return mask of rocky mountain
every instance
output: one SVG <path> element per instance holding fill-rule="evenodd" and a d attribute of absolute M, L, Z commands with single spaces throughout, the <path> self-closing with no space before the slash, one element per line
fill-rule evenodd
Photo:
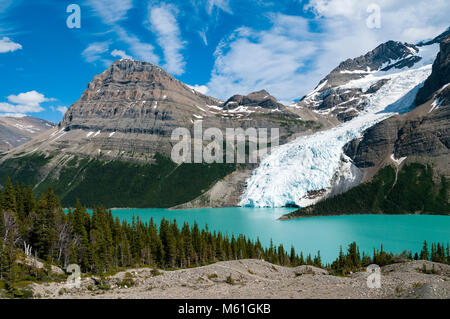
<path fill-rule="evenodd" d="M 241 98 L 235 96 L 225 103 L 197 92 L 174 78 L 161 68 L 149 63 L 130 60 L 120 60 L 115 62 L 104 72 L 93 79 L 80 99 L 70 107 L 59 127 L 61 131 L 54 136 L 62 135 L 54 142 L 48 145 L 48 149 L 57 148 L 73 154 L 83 154 L 94 157 L 100 153 L 111 158 L 124 158 L 146 162 L 149 154 L 159 152 L 169 157 L 173 144 L 170 140 L 173 130 L 180 127 L 192 130 L 194 121 L 202 120 L 204 128 L 215 127 L 221 129 L 239 127 L 280 127 L 282 138 L 286 138 L 307 132 L 312 121 L 327 123 L 325 118 L 306 111 L 301 112 L 288 110 L 265 91 L 257 92 Z M 230 107 L 233 99 L 237 101 L 234 107 Z"/>
<path fill-rule="evenodd" d="M 433 65 L 432 73 L 430 77 L 425 81 L 424 86 L 420 90 L 417 95 L 415 102 L 416 106 L 424 103 L 428 100 L 439 90 L 446 91 L 446 86 L 450 81 L 450 31 L 446 32 L 449 33 L 446 38 L 443 38 L 440 44 L 440 51 Z M 440 100 L 442 103 L 445 98 L 445 92 L 439 92 L 441 96 Z"/>
<path fill-rule="evenodd" d="M 245 96 L 239 95 L 235 95 L 225 102 L 222 106 L 225 110 L 235 110 L 239 108 L 259 108 L 270 109 L 276 111 L 280 110 L 285 109 L 285 106 L 277 101 L 275 97 L 271 96 L 266 90 L 260 90 L 262 91 L 254 92 Z"/>
<path fill-rule="evenodd" d="M 29 116 L 24 117 L 0 117 L 0 153 L 9 151 L 15 147 L 26 143 L 35 137 L 53 128 L 55 124 L 49 121 L 36 118 Z"/>
<path fill-rule="evenodd" d="M 218 201 L 209 198 L 204 200 L 212 205 L 236 205 L 244 182 L 252 165 L 195 164 L 177 165 L 170 160 L 172 148 L 176 142 L 171 140 L 172 132 L 177 128 L 187 128 L 193 135 L 194 121 L 202 121 L 204 131 L 208 128 L 220 128 L 225 134 L 226 128 L 279 128 L 281 145 L 301 135 L 307 135 L 335 124 L 324 117 L 309 110 L 287 109 L 266 91 L 257 92 L 244 97 L 235 96 L 225 103 L 214 98 L 203 95 L 177 80 L 161 68 L 150 63 L 128 60 L 118 60 L 91 81 L 79 100 L 71 106 L 58 126 L 30 142 L 15 149 L 0 159 L 0 184 L 8 175 L 14 179 L 36 185 L 36 191 L 40 192 L 49 186 L 53 187 L 65 205 L 74 205 L 77 198 L 90 205 L 103 204 L 112 207 L 169 207 L 187 203 L 201 196 L 210 196 L 208 190 L 231 174 L 227 197 L 220 197 Z"/>
<path fill-rule="evenodd" d="M 381 167 L 389 163 L 399 164 L 404 161 L 420 162 L 426 164 L 432 163 L 437 172 L 446 176 L 450 176 L 450 154 L 449 150 L 450 144 L 450 72 L 450 35 L 440 42 L 440 51 L 433 65 L 431 74 L 417 94 L 415 103 L 420 106 L 408 113 L 387 119 L 367 130 L 361 140 L 355 140 L 346 146 L 346 152 L 353 160 L 356 165 L 366 171 L 368 179 Z"/>
<path fill-rule="evenodd" d="M 344 61 L 321 81 L 314 91 L 304 97 L 296 105 L 299 107 L 311 109 L 320 114 L 336 117 L 341 122 L 346 122 L 356 117 L 368 107 L 370 100 L 382 87 L 388 83 L 390 79 L 389 75 L 399 70 L 406 68 L 410 68 L 417 64 L 425 65 L 434 60 L 432 45 L 436 42 L 431 42 L 420 46 L 396 41 L 389 41 L 380 45 L 373 50 L 362 56 Z M 372 80 L 369 85 L 364 85 L 368 83 L 359 83 L 363 85 L 351 85 L 365 78 L 373 77 L 376 78 L 380 75 L 384 75 L 374 82 Z"/>

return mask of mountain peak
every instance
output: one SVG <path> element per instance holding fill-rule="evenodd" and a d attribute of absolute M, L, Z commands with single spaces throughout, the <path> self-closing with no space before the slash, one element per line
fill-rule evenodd
<path fill-rule="evenodd" d="M 280 103 L 278 103 L 277 99 L 274 97 L 267 91 L 263 89 L 249 94 L 245 96 L 241 95 L 234 95 L 223 104 L 223 108 L 230 110 L 230 109 L 234 109 L 240 106 L 260 107 L 268 109 L 282 109 L 285 107 Z"/>

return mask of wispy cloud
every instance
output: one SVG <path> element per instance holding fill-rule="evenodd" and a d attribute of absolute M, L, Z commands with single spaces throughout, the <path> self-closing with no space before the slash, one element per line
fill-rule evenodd
<path fill-rule="evenodd" d="M 212 14 L 214 9 L 218 8 L 219 9 L 230 14 L 232 14 L 233 13 L 231 8 L 230 5 L 230 0 L 207 0 L 206 7 L 206 12 L 207 10 L 208 14 Z"/>
<path fill-rule="evenodd" d="M 13 42 L 10 38 L 6 37 L 2 37 L 4 38 L 0 39 L 0 53 L 12 52 L 22 49 L 22 45 L 18 43 Z"/>
<path fill-rule="evenodd" d="M 176 17 L 177 9 L 172 5 L 163 5 L 157 6 L 149 6 L 149 14 L 150 28 L 157 36 L 157 41 L 163 50 L 165 62 L 166 62 L 164 66 L 168 71 L 176 75 L 180 75 L 184 73 L 185 66 L 186 64 L 181 53 L 185 43 L 181 38 L 181 34 Z"/>
<path fill-rule="evenodd" d="M 100 61 L 106 66 L 108 66 L 113 62 L 103 57 L 104 53 L 108 52 L 109 47 L 110 43 L 107 41 L 105 42 L 99 42 L 91 43 L 82 53 L 82 55 L 86 61 L 90 63 L 94 63 L 98 61 Z"/>
<path fill-rule="evenodd" d="M 87 0 L 87 4 L 92 7 L 96 15 L 101 19 L 104 24 L 108 25 L 109 31 L 117 34 L 117 40 L 125 43 L 128 47 L 128 49 L 134 57 L 140 60 L 157 64 L 159 63 L 159 57 L 154 52 L 154 46 L 148 43 L 143 42 L 140 38 L 127 30 L 119 24 L 121 21 L 126 19 L 128 11 L 133 8 L 133 0 Z M 91 59 L 98 60 L 98 53 L 96 56 L 95 51 L 92 51 Z M 103 60 L 105 65 L 108 65 L 111 61 L 107 59 Z M 100 55 L 105 52 L 105 51 L 100 53 Z"/>
<path fill-rule="evenodd" d="M 138 37 L 128 32 L 123 28 L 119 26 L 115 26 L 114 30 L 117 34 L 120 40 L 129 45 L 129 49 L 133 56 L 138 59 L 146 62 L 150 62 L 155 64 L 159 64 L 160 59 L 154 52 L 154 46 L 150 44 L 142 42 Z"/>
<path fill-rule="evenodd" d="M 63 115 L 65 115 L 66 111 L 67 113 L 68 108 L 65 106 L 60 106 L 55 109 Z"/>
<path fill-rule="evenodd" d="M 126 17 L 127 13 L 133 6 L 133 0 L 88 0 L 87 4 L 92 7 L 96 14 L 101 18 L 104 23 L 111 25 L 119 21 L 124 19 Z"/>
<path fill-rule="evenodd" d="M 206 46 L 208 46 L 208 41 L 207 36 L 206 32 L 207 34 L 207 29 L 205 30 L 198 31 L 198 33 L 200 37 L 205 45 Z"/>
<path fill-rule="evenodd" d="M 122 59 L 132 59 L 132 57 L 128 55 L 127 55 L 125 51 L 121 50 L 114 49 L 111 53 L 111 56 L 116 57 L 120 57 Z"/>

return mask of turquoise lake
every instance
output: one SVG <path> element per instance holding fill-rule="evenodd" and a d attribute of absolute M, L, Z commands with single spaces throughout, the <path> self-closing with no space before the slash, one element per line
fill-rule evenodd
<path fill-rule="evenodd" d="M 409 215 L 363 215 L 324 217 L 317 217 L 285 221 L 276 220 L 282 215 L 293 210 L 284 208 L 265 209 L 257 208 L 218 208 L 216 209 L 195 209 L 175 211 L 162 209 L 125 209 L 113 210 L 113 215 L 130 222 L 133 216 L 139 216 L 140 220 L 146 222 L 153 218 L 158 225 L 162 218 L 171 220 L 176 219 L 180 227 L 185 221 L 192 225 L 196 221 L 202 229 L 207 224 L 210 230 L 220 231 L 225 234 L 243 234 L 251 239 L 259 238 L 263 245 L 269 246 L 271 238 L 276 246 L 281 243 L 289 250 L 292 244 L 298 252 L 316 254 L 319 249 L 324 262 L 331 262 L 338 256 L 340 245 L 345 249 L 349 243 L 355 240 L 362 251 L 372 254 L 374 248 L 379 249 L 382 243 L 385 250 L 399 253 L 406 249 L 419 253 L 424 241 L 445 243 L 450 242 L 450 216 Z"/>

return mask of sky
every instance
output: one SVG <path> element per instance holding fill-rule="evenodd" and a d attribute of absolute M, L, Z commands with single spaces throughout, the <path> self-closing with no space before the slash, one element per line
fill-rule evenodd
<path fill-rule="evenodd" d="M 362 55 L 384 42 L 391 40 L 414 43 L 437 36 L 449 27 L 450 2 L 446 0 L 235 0 L 176 0 L 172 1 L 142 0 L 0 0 L 0 116 L 17 116 L 28 115 L 59 122 L 70 105 L 78 100 L 93 77 L 107 69 L 116 59 L 127 58 L 154 63 L 164 68 L 176 78 L 203 93 L 224 100 L 235 94 L 246 94 L 265 88 L 283 103 L 290 103 L 300 98 L 316 87 L 319 81 L 344 60 Z M 80 9 L 79 20 L 74 16 L 73 3 Z"/>

